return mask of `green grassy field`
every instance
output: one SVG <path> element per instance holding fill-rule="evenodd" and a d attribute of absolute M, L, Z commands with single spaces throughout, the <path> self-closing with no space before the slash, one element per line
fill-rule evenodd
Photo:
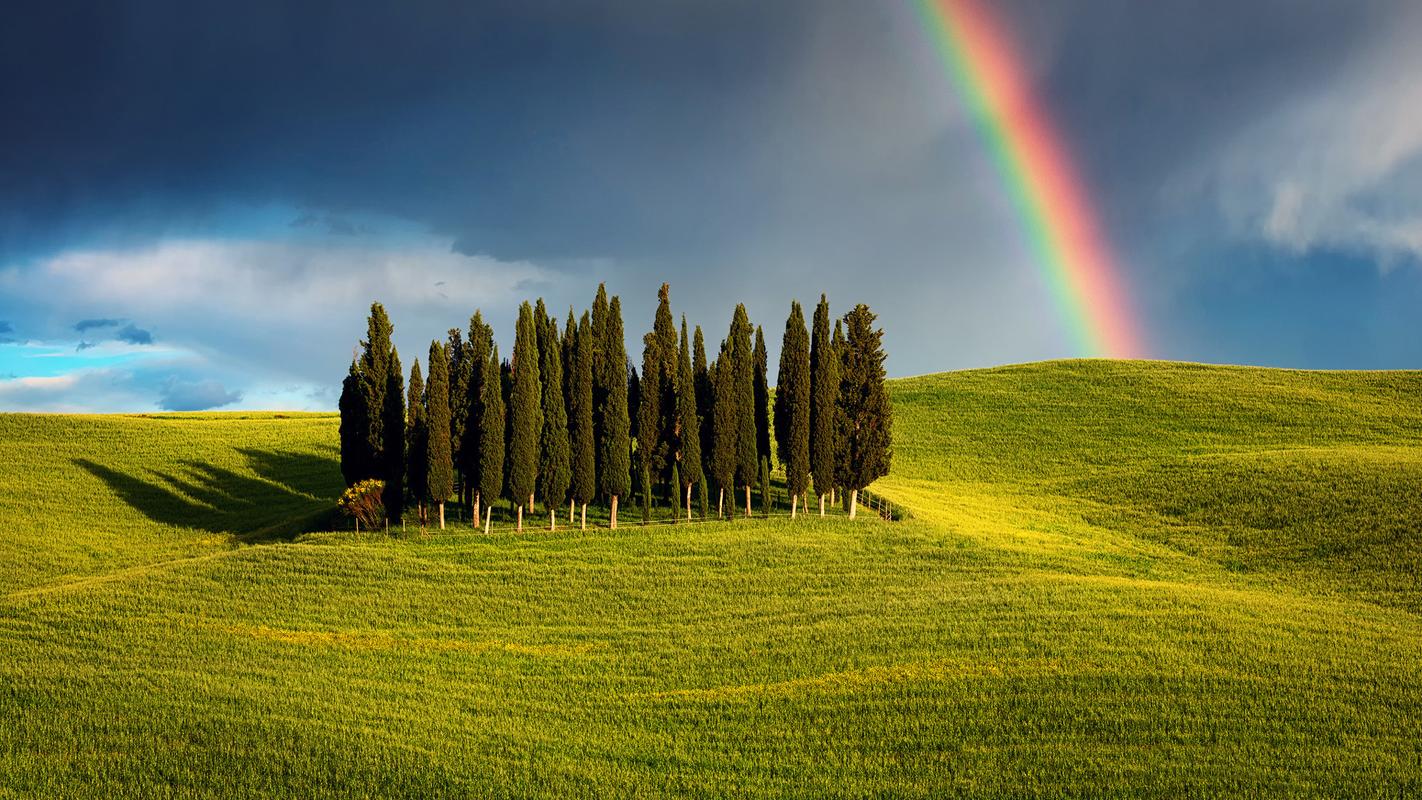
<path fill-rule="evenodd" d="M 346 533 L 296 534 L 322 520 L 340 486 L 333 415 L 0 416 L 0 796 L 588 796 L 1415 797 L 1422 787 L 1422 373 L 1315 373 L 1138 362 L 1056 362 L 894 381 L 896 465 L 874 489 L 910 510 L 912 520 L 776 519 L 637 529 L 477 534 L 467 529 L 395 539 Z"/>

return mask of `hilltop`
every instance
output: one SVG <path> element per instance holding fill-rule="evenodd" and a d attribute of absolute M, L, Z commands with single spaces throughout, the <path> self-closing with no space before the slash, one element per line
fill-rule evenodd
<path fill-rule="evenodd" d="M 0 796 L 256 794 L 297 797 L 373 794 L 796 796 L 1406 795 L 1422 791 L 1422 585 L 1422 372 L 1305 372 L 1150 362 L 1064 361 L 893 380 L 895 463 L 874 489 L 908 508 L 911 520 L 779 519 L 637 529 L 479 534 L 462 527 L 421 539 L 318 532 L 340 487 L 334 415 L 0 416 L 0 687 Z"/>

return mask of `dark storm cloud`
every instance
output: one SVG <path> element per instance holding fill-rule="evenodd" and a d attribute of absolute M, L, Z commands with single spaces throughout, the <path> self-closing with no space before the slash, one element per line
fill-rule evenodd
<path fill-rule="evenodd" d="M 151 345 L 153 342 L 153 337 L 150 331 L 139 328 L 132 324 L 128 324 L 116 332 L 114 338 L 129 344 L 138 345 Z"/>
<path fill-rule="evenodd" d="M 92 318 L 81 320 L 73 325 L 73 330 L 80 333 L 99 328 L 116 327 L 125 321 L 121 319 L 103 318 Z"/>
<path fill-rule="evenodd" d="M 238 391 L 229 391 L 217 380 L 188 381 L 174 378 L 167 381 L 162 387 L 157 404 L 160 409 L 172 411 L 198 411 L 216 408 L 240 402 L 243 394 Z"/>

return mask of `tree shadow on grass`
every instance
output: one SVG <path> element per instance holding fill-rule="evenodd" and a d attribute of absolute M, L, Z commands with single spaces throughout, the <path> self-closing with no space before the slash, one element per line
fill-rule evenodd
<path fill-rule="evenodd" d="M 241 473 L 206 462 L 186 459 L 170 471 L 124 472 L 83 458 L 73 462 L 104 482 L 118 498 L 154 522 L 170 526 L 230 535 L 248 542 L 291 537 L 304 531 L 328 528 L 342 483 L 335 461 L 315 454 L 241 449 L 254 474 Z"/>

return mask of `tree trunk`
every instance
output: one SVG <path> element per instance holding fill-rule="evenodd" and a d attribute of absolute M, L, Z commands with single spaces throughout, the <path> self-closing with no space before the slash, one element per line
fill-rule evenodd
<path fill-rule="evenodd" d="M 724 498 L 725 492 L 724 487 L 720 487 L 718 499 L 718 519 L 723 518 L 724 514 Z"/>
<path fill-rule="evenodd" d="M 748 482 L 745 486 L 745 515 L 748 519 L 752 514 L 751 509 L 751 487 Z"/>
<path fill-rule="evenodd" d="M 856 489 L 851 491 L 849 515 L 850 519 L 854 519 L 856 515 L 858 495 L 859 490 Z"/>
<path fill-rule="evenodd" d="M 517 506 L 517 526 L 516 530 L 520 532 L 522 531 L 523 514 L 523 507 L 520 503 Z"/>
<path fill-rule="evenodd" d="M 796 516 L 797 508 L 799 497 L 797 494 L 792 494 L 792 511 L 791 518 L 795 520 Z"/>
<path fill-rule="evenodd" d="M 472 520 L 476 529 L 479 525 L 482 518 L 481 499 L 480 493 L 473 493 L 472 504 Z"/>
<path fill-rule="evenodd" d="M 527 509 L 531 516 L 535 511 L 535 501 L 534 494 L 530 492 Z"/>
<path fill-rule="evenodd" d="M 819 494 L 819 513 L 820 517 L 825 517 L 825 508 L 826 494 Z"/>
<path fill-rule="evenodd" d="M 439 526 L 441 530 L 445 530 L 445 504 L 442 500 L 439 504 Z"/>
<path fill-rule="evenodd" d="M 581 527 L 584 531 L 586 528 L 586 511 L 587 505 L 585 502 L 581 507 Z"/>
<path fill-rule="evenodd" d="M 569 502 L 569 507 L 568 524 L 571 525 L 575 517 L 575 499 L 570 497 Z"/>
<path fill-rule="evenodd" d="M 614 530 L 616 529 L 617 523 L 618 495 L 613 495 L 611 498 L 610 515 L 610 528 Z"/>
<path fill-rule="evenodd" d="M 556 532 L 556 510 L 551 508 L 550 509 L 550 532 Z"/>
<path fill-rule="evenodd" d="M 691 498 L 692 486 L 688 482 L 686 489 L 686 517 L 687 521 L 692 521 Z"/>
<path fill-rule="evenodd" d="M 486 518 L 484 532 L 487 535 L 490 531 L 490 527 L 491 523 L 493 506 L 489 505 L 486 510 Z"/>

